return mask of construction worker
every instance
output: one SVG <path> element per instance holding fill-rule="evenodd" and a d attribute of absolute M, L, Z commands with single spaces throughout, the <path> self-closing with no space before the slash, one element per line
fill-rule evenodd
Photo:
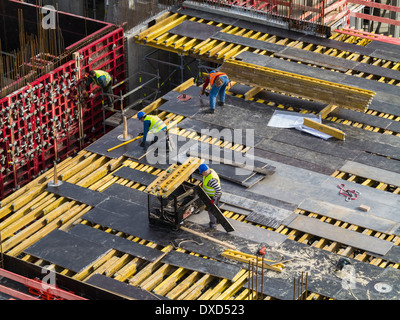
<path fill-rule="evenodd" d="M 90 85 L 93 83 L 101 87 L 106 98 L 106 102 L 109 108 L 113 108 L 113 102 L 114 100 L 112 94 L 113 96 L 112 83 L 112 79 L 111 75 L 107 72 L 100 70 L 91 70 L 89 73 L 87 82 L 86 83 L 86 91 L 90 91 Z"/>
<path fill-rule="evenodd" d="M 166 124 L 158 117 L 153 115 L 147 115 L 142 111 L 141 111 L 137 113 L 137 118 L 141 121 L 143 122 L 143 136 L 142 141 L 140 145 L 142 148 L 146 147 L 146 143 L 147 135 L 149 132 L 154 134 L 155 135 L 154 139 L 150 144 L 156 143 L 160 137 L 160 139 L 166 138 L 167 141 L 169 141 L 168 132 Z M 167 144 L 167 151 L 169 147 L 167 142 Z"/>
<path fill-rule="evenodd" d="M 208 85 L 210 85 L 211 89 L 209 93 L 209 108 L 206 113 L 215 113 L 215 107 L 218 94 L 219 96 L 219 103 L 218 101 L 219 106 L 223 106 L 225 102 L 225 90 L 230 80 L 226 74 L 227 73 L 219 72 L 214 70 L 210 72 L 210 73 L 205 80 L 203 87 L 201 91 L 201 95 L 203 95 Z"/>
<path fill-rule="evenodd" d="M 203 176 L 203 180 L 201 186 L 205 192 L 211 199 L 211 204 L 219 205 L 219 201 L 222 195 L 222 189 L 220 184 L 220 180 L 218 174 L 206 164 L 201 164 L 199 167 L 199 173 Z M 216 229 L 217 221 L 215 216 L 208 210 L 209 220 L 210 218 L 209 227 L 212 229 Z"/>

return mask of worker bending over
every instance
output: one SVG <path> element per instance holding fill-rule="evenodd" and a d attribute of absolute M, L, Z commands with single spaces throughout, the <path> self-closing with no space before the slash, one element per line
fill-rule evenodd
<path fill-rule="evenodd" d="M 86 83 L 86 91 L 90 91 L 90 85 L 93 83 L 101 87 L 104 94 L 105 94 L 107 106 L 110 108 L 114 107 L 113 106 L 113 102 L 114 100 L 112 94 L 113 96 L 112 83 L 112 79 L 111 75 L 107 72 L 100 70 L 91 70 L 89 73 L 87 82 Z"/>
<path fill-rule="evenodd" d="M 226 73 L 215 71 L 211 71 L 205 80 L 203 87 L 201 91 L 201 95 L 203 95 L 208 85 L 210 85 L 211 89 L 209 93 L 209 106 L 210 108 L 206 111 L 209 113 L 214 113 L 217 97 L 219 94 L 219 106 L 223 106 L 225 102 L 225 90 L 229 82 L 229 79 Z"/>
<path fill-rule="evenodd" d="M 199 172 L 203 177 L 203 181 L 201 185 L 202 188 L 205 192 L 211 199 L 211 204 L 219 205 L 219 201 L 222 195 L 222 189 L 220 184 L 220 180 L 218 175 L 214 170 L 210 168 L 205 164 L 201 164 L 199 167 Z M 217 221 L 215 216 L 208 210 L 209 220 L 210 218 L 209 227 L 212 229 L 216 229 Z"/>
<path fill-rule="evenodd" d="M 143 124 L 143 136 L 142 141 L 140 145 L 142 147 L 146 147 L 146 142 L 148 133 L 153 133 L 155 136 L 153 141 L 151 141 L 150 145 L 156 142 L 165 138 L 167 142 L 166 147 L 168 151 L 169 147 L 169 142 L 168 144 L 169 139 L 167 127 L 165 123 L 157 116 L 153 115 L 147 115 L 142 111 L 137 113 L 137 117 Z"/>

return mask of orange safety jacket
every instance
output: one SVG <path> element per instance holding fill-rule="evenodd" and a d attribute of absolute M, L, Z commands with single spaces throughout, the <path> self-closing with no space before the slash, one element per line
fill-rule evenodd
<path fill-rule="evenodd" d="M 227 73 L 219 72 L 213 72 L 209 74 L 209 81 L 210 87 L 212 87 L 216 78 L 220 76 L 225 76 L 226 74 Z"/>

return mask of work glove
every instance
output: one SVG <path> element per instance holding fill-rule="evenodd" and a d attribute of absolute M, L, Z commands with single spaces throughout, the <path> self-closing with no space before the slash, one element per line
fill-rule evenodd
<path fill-rule="evenodd" d="M 211 198 L 210 202 L 213 206 L 214 204 L 214 200 L 215 199 Z"/>

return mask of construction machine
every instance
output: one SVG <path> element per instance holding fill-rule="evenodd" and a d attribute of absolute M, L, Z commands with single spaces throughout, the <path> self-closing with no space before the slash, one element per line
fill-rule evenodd
<path fill-rule="evenodd" d="M 203 161 L 199 158 L 189 157 L 182 165 L 173 164 L 148 186 L 145 191 L 148 195 L 148 212 L 149 222 L 153 224 L 158 223 L 172 227 L 175 230 L 179 229 L 185 220 L 193 214 L 199 213 L 203 210 L 206 209 L 212 213 L 227 232 L 234 231 L 234 228 L 224 216 L 218 207 L 214 204 L 195 179 L 191 176 Z"/>

